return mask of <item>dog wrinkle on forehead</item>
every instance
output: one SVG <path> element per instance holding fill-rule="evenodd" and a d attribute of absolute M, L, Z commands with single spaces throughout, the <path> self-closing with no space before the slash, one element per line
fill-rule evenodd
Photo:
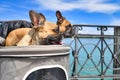
<path fill-rule="evenodd" d="M 63 32 L 67 29 L 63 26 L 60 27 L 60 32 Z"/>
<path fill-rule="evenodd" d="M 38 32 L 39 38 L 45 38 L 49 35 L 44 31 L 39 33 Z"/>
<path fill-rule="evenodd" d="M 63 25 L 69 25 L 70 23 L 70 22 L 66 20 L 65 19 L 61 25 L 65 26 Z"/>

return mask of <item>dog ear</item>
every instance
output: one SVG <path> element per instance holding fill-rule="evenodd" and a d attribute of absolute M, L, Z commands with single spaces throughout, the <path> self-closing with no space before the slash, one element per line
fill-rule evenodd
<path fill-rule="evenodd" d="M 63 17 L 60 11 L 56 11 L 56 16 L 58 20 L 62 19 Z"/>
<path fill-rule="evenodd" d="M 33 26 L 37 26 L 39 23 L 39 17 L 38 13 L 32 10 L 29 11 L 29 15 L 31 22 L 35 25 Z"/>
<path fill-rule="evenodd" d="M 39 25 L 45 24 L 44 23 L 46 20 L 45 16 L 41 13 L 39 13 Z"/>

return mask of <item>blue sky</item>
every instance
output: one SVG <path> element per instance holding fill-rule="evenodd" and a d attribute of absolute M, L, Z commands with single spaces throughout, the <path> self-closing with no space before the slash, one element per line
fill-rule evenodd
<path fill-rule="evenodd" d="M 0 20 L 24 20 L 31 21 L 29 20 L 29 16 L 28 14 L 29 10 L 35 10 L 35 11 L 43 13 L 48 21 L 55 22 L 56 22 L 55 12 L 56 10 L 60 10 L 65 17 L 73 24 L 95 24 L 116 25 L 120 25 L 120 0 L 0 0 Z"/>

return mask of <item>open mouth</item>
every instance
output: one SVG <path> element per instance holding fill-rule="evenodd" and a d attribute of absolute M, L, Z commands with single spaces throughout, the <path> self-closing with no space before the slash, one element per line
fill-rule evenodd
<path fill-rule="evenodd" d="M 62 44 L 61 39 L 60 37 L 49 37 L 47 40 L 48 45 L 49 44 L 56 45 L 61 45 Z"/>
<path fill-rule="evenodd" d="M 60 42 L 62 41 L 51 41 L 50 44 L 59 45 L 63 44 Z"/>

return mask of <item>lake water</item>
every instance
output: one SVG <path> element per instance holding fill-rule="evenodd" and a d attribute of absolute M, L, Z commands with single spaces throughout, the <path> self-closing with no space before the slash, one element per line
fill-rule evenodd
<path fill-rule="evenodd" d="M 103 66 L 103 71 L 105 75 L 112 75 L 113 73 L 113 59 L 112 61 L 113 46 L 114 46 L 113 43 L 114 42 L 113 39 L 105 39 L 105 41 L 103 41 L 103 44 L 101 44 L 102 42 L 98 39 L 93 38 L 91 39 L 89 38 L 85 39 L 82 38 L 76 41 L 79 41 L 77 42 L 78 52 L 78 60 L 77 73 L 81 76 L 87 76 L 85 75 L 89 76 L 88 75 L 90 76 L 95 75 L 99 75 L 101 74 L 101 70 L 102 70 L 101 66 Z M 71 46 L 71 48 L 70 53 L 71 51 L 70 58 L 70 75 L 72 74 L 73 62 L 74 58 L 72 54 L 72 51 L 75 50 L 75 40 L 68 38 L 66 39 L 65 40 L 64 38 L 63 43 L 67 44 Z M 101 65 L 101 50 L 102 48 L 104 53 L 103 54 L 104 58 L 103 59 L 104 63 L 103 61 L 103 65 Z M 92 79 L 83 79 L 86 80 L 94 80 Z M 113 80 L 111 79 L 104 79 L 107 80 Z M 103 47 L 100 46 L 104 45 L 103 46 Z M 101 79 L 96 79 L 99 80 Z M 110 67 L 107 67 L 108 66 Z"/>

